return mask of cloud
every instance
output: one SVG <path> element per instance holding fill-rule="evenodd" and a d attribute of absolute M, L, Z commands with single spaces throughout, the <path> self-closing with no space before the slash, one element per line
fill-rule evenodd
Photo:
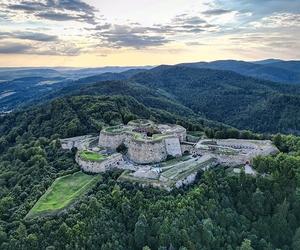
<path fill-rule="evenodd" d="M 191 46 L 202 46 L 207 45 L 207 44 L 195 41 L 190 41 L 192 42 L 186 42 L 186 45 Z"/>
<path fill-rule="evenodd" d="M 8 43 L 6 44 L 0 44 L 0 54 L 21 54 L 27 52 L 31 47 L 31 46 L 24 44 L 12 43 Z"/>
<path fill-rule="evenodd" d="M 43 33 L 38 32 L 22 31 L 14 31 L 12 32 L 0 32 L 0 39 L 14 38 L 18 39 L 27 40 L 37 41 L 46 42 L 51 42 L 59 40 L 57 39 L 59 38 L 55 35 L 50 35 Z"/>
<path fill-rule="evenodd" d="M 76 56 L 80 54 L 81 50 L 82 49 L 76 46 L 76 45 L 71 43 L 67 44 L 61 43 L 53 43 L 45 45 L 42 45 L 40 42 L 36 43 L 18 43 L 7 40 L 6 41 L 0 43 L 0 54 L 22 54 L 43 55 L 68 56 Z"/>
<path fill-rule="evenodd" d="M 70 43 L 66 44 L 64 43 L 55 43 L 45 47 L 36 46 L 32 48 L 31 54 L 41 55 L 45 55 L 64 56 L 76 56 L 80 54 L 82 49 L 74 44 Z"/>
<path fill-rule="evenodd" d="M 208 16 L 210 16 L 213 15 L 211 16 L 217 15 L 221 15 L 233 12 L 231 10 L 223 9 L 211 9 L 203 12 L 201 13 Z"/>
<path fill-rule="evenodd" d="M 18 12 L 22 12 L 29 15 L 32 15 L 41 19 L 45 19 L 57 21 L 70 21 L 70 20 L 90 23 L 95 24 L 96 23 L 95 16 L 96 9 L 92 6 L 85 3 L 80 0 L 57 0 L 35 1 L 31 0 L 27 1 L 22 1 L 18 0 L 13 3 L 7 2 L 1 5 L 13 16 L 18 14 Z"/>
<path fill-rule="evenodd" d="M 187 14 L 181 14 L 183 15 L 179 15 L 172 19 L 169 25 L 169 29 L 174 31 L 176 33 L 197 33 L 207 31 L 214 31 L 217 26 L 213 24 L 210 23 L 202 17 L 193 15 L 191 16 Z"/>
<path fill-rule="evenodd" d="M 117 48 L 124 47 L 132 47 L 138 49 L 149 47 L 164 45 L 170 41 L 165 37 L 160 35 L 155 35 L 147 34 L 147 28 L 143 27 L 131 27 L 127 25 L 114 25 L 110 30 L 104 32 L 98 33 L 107 45 L 113 47 Z"/>
<path fill-rule="evenodd" d="M 294 27 L 300 27 L 300 14 L 288 13 L 273 13 L 272 15 L 264 17 L 261 19 L 250 23 L 250 26 L 253 26 L 257 28 L 281 28 L 285 27 L 289 28 Z"/>
<path fill-rule="evenodd" d="M 237 52 L 241 48 L 248 48 L 250 52 L 253 48 L 261 51 L 262 52 L 273 51 L 271 52 L 277 53 L 285 51 L 288 54 L 296 56 L 296 52 L 300 51 L 300 36 L 296 36 L 287 31 L 279 33 L 275 31 L 274 33 L 269 32 L 269 33 L 262 32 L 262 33 L 256 32 L 241 34 L 234 36 L 230 38 L 230 43 L 235 49 Z"/>
<path fill-rule="evenodd" d="M 36 15 L 36 16 L 42 18 L 42 19 L 46 19 L 56 21 L 68 21 L 72 20 L 77 21 L 75 20 L 80 20 L 80 16 L 72 14 L 56 12 L 42 12 L 37 14 Z"/>
<path fill-rule="evenodd" d="M 214 32 L 218 27 L 209 23 L 206 20 L 199 16 L 193 15 L 183 14 L 176 16 L 166 24 L 155 24 L 151 26 L 143 26 L 138 23 L 131 23 L 127 25 L 110 24 L 108 23 L 100 24 L 93 28 L 85 28 L 87 30 L 96 32 L 91 36 L 98 40 L 98 43 L 105 46 L 116 48 L 129 47 L 139 49 L 150 47 L 158 47 L 169 43 L 176 40 L 180 35 L 184 41 L 186 35 L 188 40 L 193 36 L 197 35 L 204 32 Z"/>
<path fill-rule="evenodd" d="M 207 22 L 205 19 L 198 15 L 191 15 L 184 13 L 185 14 L 177 15 L 168 22 L 164 24 L 155 24 L 148 26 L 144 26 L 137 22 L 130 22 L 126 25 L 114 24 L 106 22 L 97 25 L 92 28 L 85 28 L 85 30 L 89 31 L 92 39 L 97 40 L 98 46 L 114 48 L 122 48 L 126 47 L 140 49 L 151 47 L 157 47 L 165 45 L 176 40 L 180 37 L 180 41 L 191 41 L 191 38 L 196 36 L 204 32 L 214 32 L 218 30 L 218 26 Z"/>
<path fill-rule="evenodd" d="M 178 15 L 172 20 L 175 24 L 180 25 L 184 25 L 188 24 L 193 25 L 205 24 L 206 22 L 205 20 L 198 16 L 189 16 L 186 14 L 181 14 L 183 15 Z"/>

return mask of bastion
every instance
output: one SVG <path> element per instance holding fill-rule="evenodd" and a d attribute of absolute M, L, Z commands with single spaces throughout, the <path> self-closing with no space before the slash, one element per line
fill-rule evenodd
<path fill-rule="evenodd" d="M 120 168 L 124 165 L 124 160 L 122 154 L 118 153 L 115 153 L 111 155 L 105 156 L 100 160 L 88 159 L 85 158 L 81 156 L 82 152 L 83 151 L 78 151 L 75 159 L 78 164 L 81 168 L 83 170 L 86 172 L 93 173 L 99 173 L 104 172 L 115 169 Z"/>
<path fill-rule="evenodd" d="M 180 144 L 181 142 L 186 140 L 186 129 L 181 126 L 172 124 L 155 124 L 154 122 L 147 120 L 141 119 L 139 120 L 130 121 L 127 125 L 112 126 L 104 129 L 100 132 L 99 141 L 99 146 L 112 150 L 116 150 L 122 145 L 126 147 L 128 158 L 132 161 L 139 164 L 144 164 L 157 163 L 165 160 L 169 156 L 177 157 L 182 156 L 182 152 Z"/>

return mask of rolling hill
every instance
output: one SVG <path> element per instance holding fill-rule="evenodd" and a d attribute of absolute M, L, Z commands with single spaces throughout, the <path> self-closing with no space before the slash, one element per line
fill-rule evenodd
<path fill-rule="evenodd" d="M 243 76 L 230 71 L 225 71 L 177 66 L 161 66 L 133 76 L 132 80 L 149 87 L 153 89 L 158 89 L 168 93 L 173 99 L 191 109 L 196 113 L 203 114 L 209 119 L 221 122 L 243 129 L 248 129 L 260 132 L 267 132 L 300 133 L 300 86 L 282 84 L 261 80 Z M 259 111 L 265 115 L 257 115 Z"/>
<path fill-rule="evenodd" d="M 208 62 L 203 62 L 187 63 L 179 64 L 179 66 L 184 66 L 196 68 L 204 68 L 220 70 L 229 70 L 243 75 L 276 82 L 294 84 L 300 84 L 300 61 L 291 61 L 271 60 L 267 60 L 254 62 L 250 62 L 231 60 L 222 60 L 218 61 Z"/>
<path fill-rule="evenodd" d="M 6 111 L 20 107 L 42 103 L 59 97 L 84 95 L 91 96 L 127 96 L 132 97 L 141 104 L 159 112 L 163 111 L 178 116 L 200 119 L 207 122 L 211 121 L 218 122 L 242 129 L 246 129 L 264 133 L 300 133 L 300 87 L 296 84 L 282 84 L 246 76 L 229 71 L 209 69 L 187 65 L 169 66 L 163 65 L 149 70 L 141 69 L 132 69 L 119 73 L 110 72 L 86 77 L 75 80 L 67 80 L 59 77 L 53 78 L 34 77 L 17 79 L 0 85 L 0 111 Z M 285 61 L 269 60 L 264 62 L 247 63 L 231 62 L 231 66 L 238 63 L 244 71 L 251 66 L 253 70 L 262 65 L 284 64 L 286 68 L 296 68 L 297 62 L 290 62 L 289 67 Z M 219 61 L 214 64 L 225 67 L 229 61 Z"/>

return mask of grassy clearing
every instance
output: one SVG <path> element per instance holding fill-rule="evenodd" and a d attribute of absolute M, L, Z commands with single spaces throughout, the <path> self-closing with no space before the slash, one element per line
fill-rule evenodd
<path fill-rule="evenodd" d="M 32 217 L 38 215 L 58 212 L 68 206 L 94 186 L 100 179 L 100 175 L 88 175 L 81 172 L 76 172 L 76 173 L 58 178 L 57 178 L 45 193 L 37 202 L 34 206 L 30 211 L 26 217 Z"/>
<path fill-rule="evenodd" d="M 89 151 L 81 151 L 79 154 L 80 158 L 84 160 L 91 161 L 102 161 L 108 157 L 102 154 Z"/>
<path fill-rule="evenodd" d="M 112 134 L 117 134 L 122 133 L 128 130 L 128 128 L 124 127 L 121 125 L 116 125 L 118 126 L 113 126 L 105 128 L 104 131 Z"/>

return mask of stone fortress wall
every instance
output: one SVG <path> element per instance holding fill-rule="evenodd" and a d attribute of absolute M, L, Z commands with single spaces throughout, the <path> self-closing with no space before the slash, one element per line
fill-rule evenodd
<path fill-rule="evenodd" d="M 167 155 L 169 155 L 177 157 L 182 156 L 182 152 L 183 152 L 181 148 L 180 142 L 180 138 L 176 137 L 169 137 L 164 140 L 165 144 L 166 151 Z"/>
<path fill-rule="evenodd" d="M 162 131 L 163 134 L 170 135 L 175 135 L 178 139 L 179 137 L 180 142 L 186 141 L 187 133 L 185 128 L 179 125 L 173 124 L 159 124 L 157 125 L 160 131 Z"/>
<path fill-rule="evenodd" d="M 218 160 L 221 165 L 230 166 L 244 165 L 252 162 L 256 156 L 264 156 L 277 154 L 279 151 L 273 144 L 270 140 L 254 140 L 232 139 L 205 139 L 198 141 L 191 153 L 203 155 L 208 154 L 214 155 Z"/>
<path fill-rule="evenodd" d="M 78 152 L 75 159 L 78 164 L 81 168 L 83 170 L 86 172 L 93 173 L 99 173 L 108 171 L 113 169 L 120 168 L 125 164 L 122 154 L 118 153 L 113 154 L 104 160 L 99 162 L 95 161 L 90 161 L 81 159 Z"/>
<path fill-rule="evenodd" d="M 76 148 L 79 150 L 83 150 L 94 146 L 97 145 L 98 137 L 98 136 L 87 135 L 85 136 L 80 136 L 69 138 L 64 139 L 60 139 L 61 147 L 66 150 L 71 150 L 72 148 Z"/>
<path fill-rule="evenodd" d="M 143 142 L 135 140 L 128 140 L 126 144 L 128 148 L 128 152 L 127 152 L 129 159 L 136 163 L 143 164 L 155 163 L 160 162 L 166 159 L 167 157 L 167 153 L 164 140 L 155 141 L 147 142 Z"/>
<path fill-rule="evenodd" d="M 129 159 L 138 164 L 145 164 L 161 162 L 166 159 L 168 155 L 177 157 L 182 155 L 180 144 L 180 142 L 186 140 L 186 129 L 179 125 L 155 124 L 151 121 L 147 120 L 136 120 L 128 123 L 127 125 L 110 127 L 105 129 L 100 132 L 99 142 L 99 146 L 115 150 L 123 143 L 128 149 L 128 155 Z M 154 135 L 148 136 L 150 130 Z"/>
<path fill-rule="evenodd" d="M 100 133 L 99 140 L 99 146 L 102 147 L 109 148 L 114 150 L 120 145 L 124 142 L 127 137 L 128 136 L 124 133 L 121 133 L 117 134 L 111 133 L 104 131 Z"/>

